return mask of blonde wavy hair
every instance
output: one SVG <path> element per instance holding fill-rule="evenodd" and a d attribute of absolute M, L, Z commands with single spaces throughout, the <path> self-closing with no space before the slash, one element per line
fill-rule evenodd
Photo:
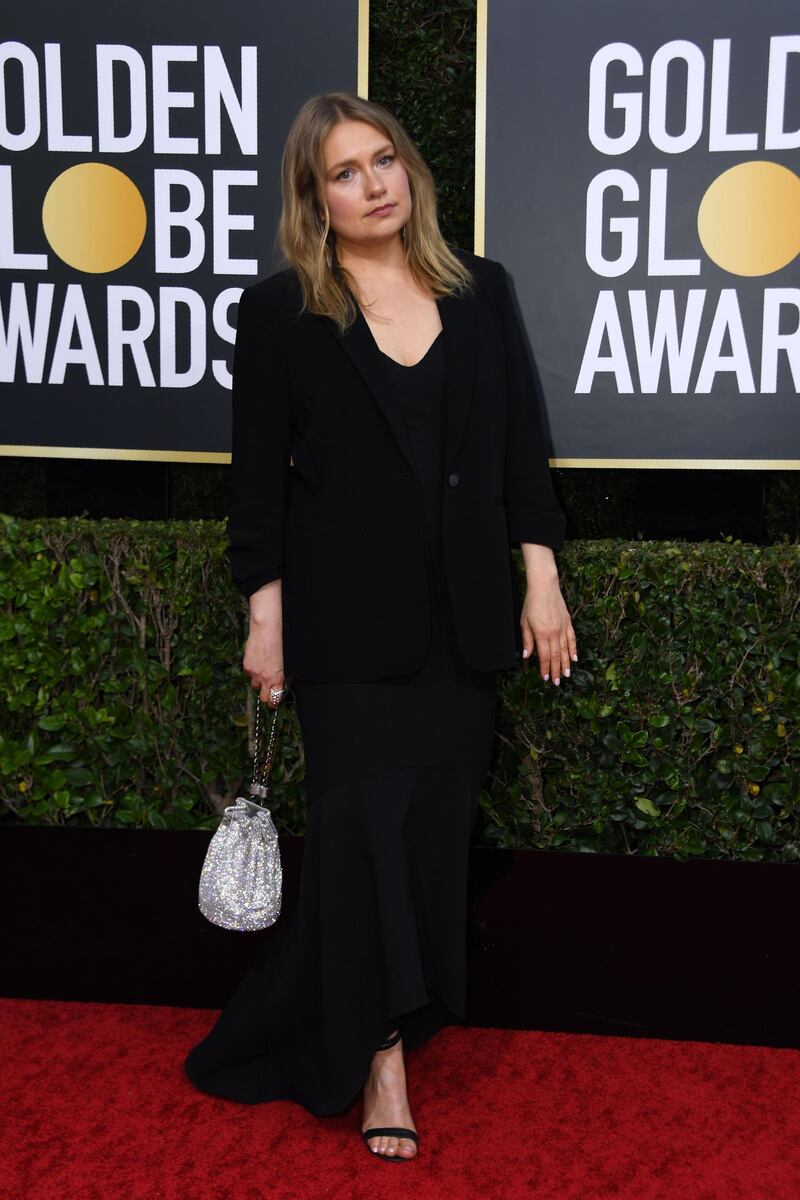
<path fill-rule="evenodd" d="M 334 126 L 344 120 L 364 121 L 380 131 L 392 144 L 407 173 L 412 201 L 412 213 L 402 231 L 406 261 L 417 283 L 428 286 L 437 297 L 455 293 L 462 294 L 474 286 L 474 276 L 449 248 L 438 227 L 436 185 L 426 162 L 396 117 L 383 106 L 348 92 L 336 91 L 310 97 L 300 108 L 289 130 L 281 161 L 282 209 L 277 232 L 277 244 L 285 264 L 294 268 L 300 283 L 304 310 L 333 318 L 342 333 L 357 318 L 352 275 L 337 260 L 334 230 L 330 226 L 325 191 L 324 143 Z M 320 223 L 318 212 L 324 212 L 324 220 Z"/>

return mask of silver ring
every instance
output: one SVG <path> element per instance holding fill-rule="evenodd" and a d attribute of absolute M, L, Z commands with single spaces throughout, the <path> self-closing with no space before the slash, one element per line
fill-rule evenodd
<path fill-rule="evenodd" d="M 276 698 L 282 695 L 285 689 L 278 689 L 270 688 L 270 695 Z"/>

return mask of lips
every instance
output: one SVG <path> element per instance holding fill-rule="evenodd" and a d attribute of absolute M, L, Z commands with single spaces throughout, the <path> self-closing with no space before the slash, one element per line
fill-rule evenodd
<path fill-rule="evenodd" d="M 392 203 L 381 206 L 381 207 L 370 211 L 367 215 L 381 215 L 388 212 L 396 206 Z"/>

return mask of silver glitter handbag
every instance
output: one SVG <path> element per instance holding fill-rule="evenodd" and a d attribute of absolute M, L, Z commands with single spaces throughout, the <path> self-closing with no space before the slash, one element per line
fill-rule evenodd
<path fill-rule="evenodd" d="M 211 838 L 200 875 L 198 905 L 201 912 L 210 922 L 228 930 L 255 931 L 274 925 L 280 915 L 282 892 L 282 871 L 277 834 L 269 809 L 240 795 L 234 804 L 225 808 L 220 824 Z M 267 779 L 272 762 L 276 723 L 280 707 L 275 707 L 268 747 L 264 762 L 260 762 L 260 697 L 256 697 L 255 744 L 252 781 L 249 786 L 250 794 L 265 800 L 268 793 Z"/>

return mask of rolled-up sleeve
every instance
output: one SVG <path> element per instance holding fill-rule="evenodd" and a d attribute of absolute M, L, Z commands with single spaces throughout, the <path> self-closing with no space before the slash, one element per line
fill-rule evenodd
<path fill-rule="evenodd" d="M 284 324 L 260 309 L 259 297 L 248 287 L 240 296 L 232 372 L 232 426 L 227 555 L 235 585 L 246 598 L 270 581 L 281 577 L 283 570 L 283 534 L 290 479 L 290 412 Z"/>
<path fill-rule="evenodd" d="M 508 391 L 508 431 L 506 451 L 505 501 L 510 543 L 527 542 L 547 545 L 557 550 L 563 547 L 566 536 L 566 518 L 553 489 L 542 418 L 541 399 L 526 347 L 522 328 L 513 304 L 508 275 L 504 266 L 499 264 L 499 301 L 506 355 Z"/>

